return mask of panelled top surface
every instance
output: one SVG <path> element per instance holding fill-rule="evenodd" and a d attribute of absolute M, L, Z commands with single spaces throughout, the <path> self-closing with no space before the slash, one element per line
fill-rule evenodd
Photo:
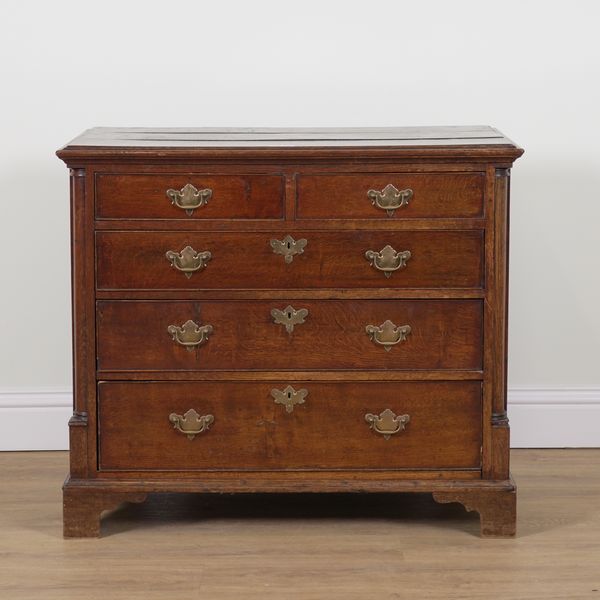
<path fill-rule="evenodd" d="M 308 155 L 312 151 L 317 154 L 327 149 L 349 150 L 354 149 L 358 154 L 381 150 L 395 150 L 401 153 L 413 151 L 418 155 L 428 151 L 436 156 L 443 148 L 452 156 L 461 148 L 464 155 L 481 155 L 517 158 L 523 151 L 495 128 L 487 126 L 450 126 L 446 127 L 343 128 L 119 128 L 100 127 L 89 129 L 58 151 L 58 155 L 64 159 L 79 157 L 114 157 L 132 155 L 153 156 L 201 156 L 226 150 L 236 153 L 254 151 L 268 155 L 276 150 L 286 154 Z"/>

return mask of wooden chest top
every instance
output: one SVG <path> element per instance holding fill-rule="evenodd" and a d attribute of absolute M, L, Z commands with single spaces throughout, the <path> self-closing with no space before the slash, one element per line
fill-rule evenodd
<path fill-rule="evenodd" d="M 206 158 L 243 158 L 257 154 L 261 157 L 296 158 L 312 156 L 328 157 L 333 149 L 337 158 L 379 157 L 394 158 L 412 157 L 435 158 L 489 158 L 514 160 L 524 151 L 496 129 L 488 126 L 445 126 L 441 127 L 350 128 L 110 128 L 100 127 L 89 129 L 58 151 L 58 156 L 65 160 L 79 158 L 141 158 L 150 156 L 181 159 Z"/>

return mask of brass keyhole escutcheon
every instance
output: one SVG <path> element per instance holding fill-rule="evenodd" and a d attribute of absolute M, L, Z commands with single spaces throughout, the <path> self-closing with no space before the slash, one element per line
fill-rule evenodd
<path fill-rule="evenodd" d="M 308 309 L 302 309 L 296 310 L 290 305 L 282 310 L 276 309 L 271 309 L 271 316 L 273 317 L 274 323 L 284 325 L 289 335 L 294 331 L 294 327 L 297 325 L 303 324 L 309 313 Z"/>
<path fill-rule="evenodd" d="M 286 235 L 282 240 L 272 239 L 270 240 L 270 244 L 275 254 L 284 256 L 285 263 L 288 264 L 292 263 L 294 256 L 298 255 L 303 253 L 308 241 L 303 238 L 296 240 L 290 235 Z"/>
<path fill-rule="evenodd" d="M 284 405 L 287 413 L 292 413 L 295 405 L 301 404 L 305 403 L 305 399 L 308 395 L 308 390 L 304 389 L 295 390 L 290 384 L 282 390 L 274 389 L 271 390 L 271 395 L 274 399 L 274 403 Z"/>

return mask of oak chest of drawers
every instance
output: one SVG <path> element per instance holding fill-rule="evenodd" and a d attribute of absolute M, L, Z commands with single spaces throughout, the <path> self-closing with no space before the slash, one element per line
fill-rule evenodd
<path fill-rule="evenodd" d="M 512 535 L 515 530 L 515 486 L 509 474 L 509 434 L 506 405 L 507 248 L 509 169 L 523 151 L 492 127 L 445 127 L 431 128 L 283 130 L 198 130 L 90 129 L 58 152 L 71 172 L 74 383 L 74 410 L 70 425 L 70 474 L 64 486 L 64 531 L 66 536 L 99 535 L 101 511 L 124 501 L 142 501 L 151 492 L 432 492 L 439 502 L 459 502 L 480 514 L 483 535 Z"/>

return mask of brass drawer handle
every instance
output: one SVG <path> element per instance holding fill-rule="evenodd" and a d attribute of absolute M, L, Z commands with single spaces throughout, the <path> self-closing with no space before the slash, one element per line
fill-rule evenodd
<path fill-rule="evenodd" d="M 173 425 L 176 430 L 186 435 L 189 440 L 193 440 L 195 436 L 209 430 L 210 425 L 214 422 L 214 416 L 210 414 L 204 415 L 201 416 L 198 412 L 193 409 L 189 409 L 183 416 L 172 412 L 169 416 L 169 420 Z"/>
<path fill-rule="evenodd" d="M 168 250 L 165 255 L 173 267 L 179 271 L 183 272 L 189 280 L 194 272 L 201 271 L 206 267 L 206 263 L 213 257 L 210 251 L 197 252 L 192 247 L 188 245 L 179 252 Z"/>
<path fill-rule="evenodd" d="M 207 342 L 209 335 L 213 333 L 213 328 L 211 324 L 199 325 L 193 321 L 188 319 L 181 327 L 174 325 L 168 326 L 167 330 L 174 341 L 192 351 L 196 347 L 201 345 Z"/>
<path fill-rule="evenodd" d="M 293 257 L 298 254 L 302 254 L 307 244 L 307 240 L 303 238 L 295 241 L 290 235 L 286 235 L 283 240 L 271 239 L 270 244 L 275 254 L 283 255 L 286 264 L 290 264 L 293 260 Z"/>
<path fill-rule="evenodd" d="M 192 215 L 194 210 L 206 205 L 212 196 L 212 189 L 208 188 L 199 190 L 193 185 L 188 182 L 181 190 L 169 189 L 166 192 L 167 197 L 169 198 L 172 204 L 184 210 L 188 216 Z"/>
<path fill-rule="evenodd" d="M 369 413 L 365 414 L 365 421 L 370 424 L 370 428 L 383 436 L 385 440 L 389 440 L 390 436 L 402 431 L 405 430 L 405 426 L 409 423 L 411 417 L 407 414 L 396 416 L 394 412 L 390 409 L 386 409 L 379 415 Z"/>
<path fill-rule="evenodd" d="M 380 252 L 369 250 L 365 252 L 365 257 L 374 268 L 384 273 L 385 277 L 389 278 L 393 272 L 406 267 L 406 263 L 412 257 L 411 252 L 407 250 L 398 252 L 393 249 L 390 245 L 386 245 Z"/>
<path fill-rule="evenodd" d="M 385 351 L 390 351 L 392 346 L 406 340 L 408 335 L 411 333 L 411 328 L 409 325 L 397 326 L 390 320 L 386 320 L 381 326 L 367 325 L 365 329 L 370 339 L 375 343 L 384 347 Z"/>
<path fill-rule="evenodd" d="M 284 325 L 288 334 L 292 333 L 295 325 L 303 324 L 309 313 L 307 309 L 302 309 L 296 310 L 290 305 L 282 310 L 274 309 L 271 310 L 271 315 L 274 319 L 274 323 Z"/>
<path fill-rule="evenodd" d="M 292 386 L 289 385 L 282 390 L 274 389 L 271 390 L 271 394 L 276 404 L 281 404 L 285 406 L 286 412 L 292 413 L 295 405 L 304 403 L 305 399 L 308 395 L 308 391 L 303 388 L 296 391 Z"/>
<path fill-rule="evenodd" d="M 409 201 L 413 196 L 413 190 L 409 188 L 403 190 L 399 190 L 392 184 L 388 184 L 381 191 L 375 190 L 368 190 L 367 195 L 371 200 L 373 205 L 382 210 L 386 210 L 388 216 L 392 217 L 395 210 L 408 205 Z"/>

